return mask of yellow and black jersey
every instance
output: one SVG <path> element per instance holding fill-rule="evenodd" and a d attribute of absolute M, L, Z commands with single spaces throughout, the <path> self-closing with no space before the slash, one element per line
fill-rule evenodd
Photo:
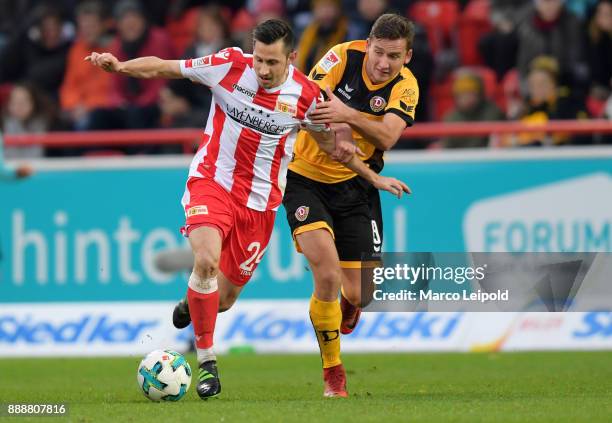
<path fill-rule="evenodd" d="M 328 85 L 337 97 L 346 104 L 362 113 L 369 119 L 382 120 L 386 113 L 394 113 L 403 119 L 409 127 L 413 124 L 416 106 L 418 101 L 419 91 L 416 79 L 410 70 L 403 66 L 399 74 L 387 82 L 376 85 L 371 82 L 366 73 L 365 65 L 367 56 L 365 39 L 336 45 L 326 54 L 311 71 L 309 78 L 319 85 L 323 91 Z M 355 173 L 333 160 L 321 150 L 314 139 L 305 131 L 300 131 L 294 149 L 294 160 L 289 164 L 289 169 L 303 176 L 324 183 L 335 183 L 344 181 L 354 177 Z M 383 152 L 377 149 L 357 132 L 353 130 L 353 138 L 364 155 L 359 157 L 377 172 L 383 168 Z"/>

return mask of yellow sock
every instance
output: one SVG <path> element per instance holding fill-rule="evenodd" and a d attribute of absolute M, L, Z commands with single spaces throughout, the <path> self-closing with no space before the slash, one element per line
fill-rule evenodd
<path fill-rule="evenodd" d="M 323 363 L 323 368 L 329 368 L 341 364 L 340 353 L 340 327 L 342 316 L 340 306 L 338 301 L 327 302 L 319 300 L 312 295 L 310 302 L 310 308 L 309 310 L 311 321 L 315 330 L 320 350 Z"/>

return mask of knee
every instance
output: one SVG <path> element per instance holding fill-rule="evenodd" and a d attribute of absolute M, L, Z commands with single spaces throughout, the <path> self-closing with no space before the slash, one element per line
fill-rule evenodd
<path fill-rule="evenodd" d="M 194 251 L 194 270 L 200 275 L 204 277 L 209 277 L 214 275 L 217 273 L 219 266 L 219 257 L 211 252 L 206 250 L 200 250 L 198 251 Z"/>
<path fill-rule="evenodd" d="M 342 272 L 340 267 L 328 266 L 321 266 L 316 270 L 314 270 L 315 276 L 315 283 L 327 287 L 335 287 L 336 290 L 341 283 L 342 277 Z"/>

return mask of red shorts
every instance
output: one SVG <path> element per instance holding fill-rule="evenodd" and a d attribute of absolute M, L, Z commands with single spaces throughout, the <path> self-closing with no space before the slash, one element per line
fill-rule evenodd
<path fill-rule="evenodd" d="M 263 257 L 272 233 L 276 212 L 272 210 L 266 211 L 257 211 L 236 203 L 232 196 L 222 187 L 211 179 L 197 178 L 190 178 L 187 183 L 186 194 L 184 198 L 185 203 L 186 223 L 182 230 L 183 234 L 189 236 L 190 231 L 200 226 L 210 226 L 218 229 L 222 238 L 222 249 L 220 259 L 220 270 L 234 285 L 241 286 L 247 283 Z"/>

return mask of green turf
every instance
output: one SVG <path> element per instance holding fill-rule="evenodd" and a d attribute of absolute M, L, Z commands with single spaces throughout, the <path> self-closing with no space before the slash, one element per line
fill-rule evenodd
<path fill-rule="evenodd" d="M 346 355 L 344 361 L 348 371 L 350 399 L 323 399 L 319 357 L 314 355 L 260 355 L 222 356 L 219 361 L 223 391 L 220 397 L 205 402 L 198 399 L 193 385 L 184 399 L 176 403 L 152 403 L 141 394 L 136 383 L 136 371 L 140 358 L 68 359 L 0 359 L 0 402 L 66 402 L 70 408 L 68 422 L 171 422 L 175 421 L 220 422 L 325 422 L 451 421 L 456 422 L 542 422 L 612 421 L 612 352 L 547 352 L 543 353 L 468 354 L 390 354 Z M 58 418 L 9 418 L 5 421 L 59 421 Z M 194 356 L 188 359 L 194 365 Z"/>

